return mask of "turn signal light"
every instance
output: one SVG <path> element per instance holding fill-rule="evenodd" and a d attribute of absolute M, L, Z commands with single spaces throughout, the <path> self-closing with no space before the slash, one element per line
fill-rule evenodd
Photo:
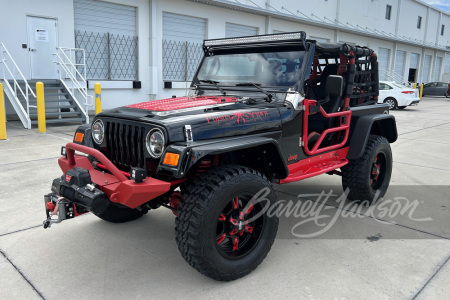
<path fill-rule="evenodd" d="M 164 158 L 164 162 L 163 163 L 167 165 L 176 166 L 178 165 L 179 158 L 180 156 L 179 154 L 167 152 Z"/>
<path fill-rule="evenodd" d="M 80 132 L 77 132 L 75 135 L 74 141 L 80 143 L 82 143 L 84 137 L 84 133 Z"/>

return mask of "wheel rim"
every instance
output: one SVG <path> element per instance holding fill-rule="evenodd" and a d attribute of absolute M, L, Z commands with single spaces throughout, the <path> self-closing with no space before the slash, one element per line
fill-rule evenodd
<path fill-rule="evenodd" d="M 395 107 L 395 103 L 394 100 L 390 99 L 386 100 L 386 103 L 389 104 L 389 108 L 392 109 Z"/>
<path fill-rule="evenodd" d="M 370 176 L 370 183 L 371 187 L 375 190 L 379 189 L 382 185 L 385 177 L 386 169 L 386 158 L 383 153 L 378 153 L 375 157 L 375 158 L 372 164 Z"/>
<path fill-rule="evenodd" d="M 221 213 L 219 214 L 216 229 L 216 246 L 220 254 L 227 259 L 239 259 L 249 254 L 258 243 L 262 234 L 265 220 L 265 215 L 263 214 L 254 220 L 250 220 L 263 209 L 260 204 L 250 205 L 246 207 L 252 197 L 248 195 L 240 195 L 233 198 L 230 202 L 226 204 Z"/>

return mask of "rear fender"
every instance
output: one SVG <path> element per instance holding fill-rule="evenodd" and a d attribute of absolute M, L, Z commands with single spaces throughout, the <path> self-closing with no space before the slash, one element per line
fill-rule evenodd
<path fill-rule="evenodd" d="M 347 156 L 348 159 L 357 159 L 361 157 L 363 153 L 370 135 L 377 135 L 385 137 L 391 144 L 396 141 L 398 136 L 395 118 L 393 115 L 387 114 L 371 114 L 357 117 L 356 122 L 352 120 L 352 128 L 349 140 L 349 150 Z"/>

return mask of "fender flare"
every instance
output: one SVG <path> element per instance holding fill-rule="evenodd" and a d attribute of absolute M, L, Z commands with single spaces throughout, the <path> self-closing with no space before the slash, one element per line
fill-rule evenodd
<path fill-rule="evenodd" d="M 281 150 L 277 141 L 273 138 L 258 136 L 246 136 L 244 137 L 199 141 L 183 144 L 185 145 L 171 145 L 167 147 L 166 152 L 171 152 L 180 153 L 180 162 L 178 168 L 171 168 L 163 164 L 163 160 L 161 160 L 158 170 L 163 170 L 170 171 L 174 177 L 183 178 L 200 161 L 207 156 L 235 153 L 240 153 L 255 154 L 260 150 L 264 155 L 264 159 L 259 166 L 266 168 L 265 174 L 271 179 L 283 179 L 287 177 L 289 173 L 288 167 L 284 161 Z"/>
<path fill-rule="evenodd" d="M 373 134 L 379 135 L 384 137 L 391 143 L 395 142 L 398 136 L 395 118 L 392 114 L 371 114 L 358 117 L 356 122 L 352 121 L 354 123 L 349 141 L 349 150 L 347 156 L 348 159 L 359 159 L 363 154 L 370 135 Z"/>

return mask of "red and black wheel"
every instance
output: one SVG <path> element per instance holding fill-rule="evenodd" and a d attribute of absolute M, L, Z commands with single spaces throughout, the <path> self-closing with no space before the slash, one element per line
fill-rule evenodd
<path fill-rule="evenodd" d="M 344 191 L 348 189 L 349 193 L 347 197 L 349 200 L 372 204 L 377 200 L 384 196 L 388 188 L 392 171 L 392 154 L 389 142 L 384 137 L 371 135 L 368 140 L 363 155 L 358 159 L 350 160 L 348 164 L 342 168 L 342 183 Z"/>
<path fill-rule="evenodd" d="M 227 166 L 213 169 L 196 179 L 197 186 L 187 190 L 178 210 L 178 215 L 176 219 L 176 241 L 181 254 L 189 264 L 203 274 L 216 280 L 227 281 L 243 277 L 255 269 L 266 257 L 274 241 L 278 226 L 278 217 L 269 215 L 264 212 L 276 202 L 276 196 L 271 184 L 264 175 L 245 167 L 235 166 Z M 263 201 L 250 201 L 261 191 L 260 197 Z"/>
<path fill-rule="evenodd" d="M 259 203 L 255 205 L 249 203 L 253 195 L 250 194 L 246 195 L 241 194 L 235 197 L 227 204 L 219 215 L 216 227 L 216 238 L 217 242 L 216 247 L 219 253 L 226 259 L 239 259 L 250 253 L 260 240 L 264 226 L 265 214 L 262 214 L 263 206 Z M 262 215 L 255 219 L 258 214 Z"/>
<path fill-rule="evenodd" d="M 370 182 L 372 189 L 377 190 L 382 186 L 384 179 L 386 175 L 386 158 L 384 154 L 380 152 L 376 155 L 374 160 L 372 164 L 372 168 L 370 176 Z"/>

